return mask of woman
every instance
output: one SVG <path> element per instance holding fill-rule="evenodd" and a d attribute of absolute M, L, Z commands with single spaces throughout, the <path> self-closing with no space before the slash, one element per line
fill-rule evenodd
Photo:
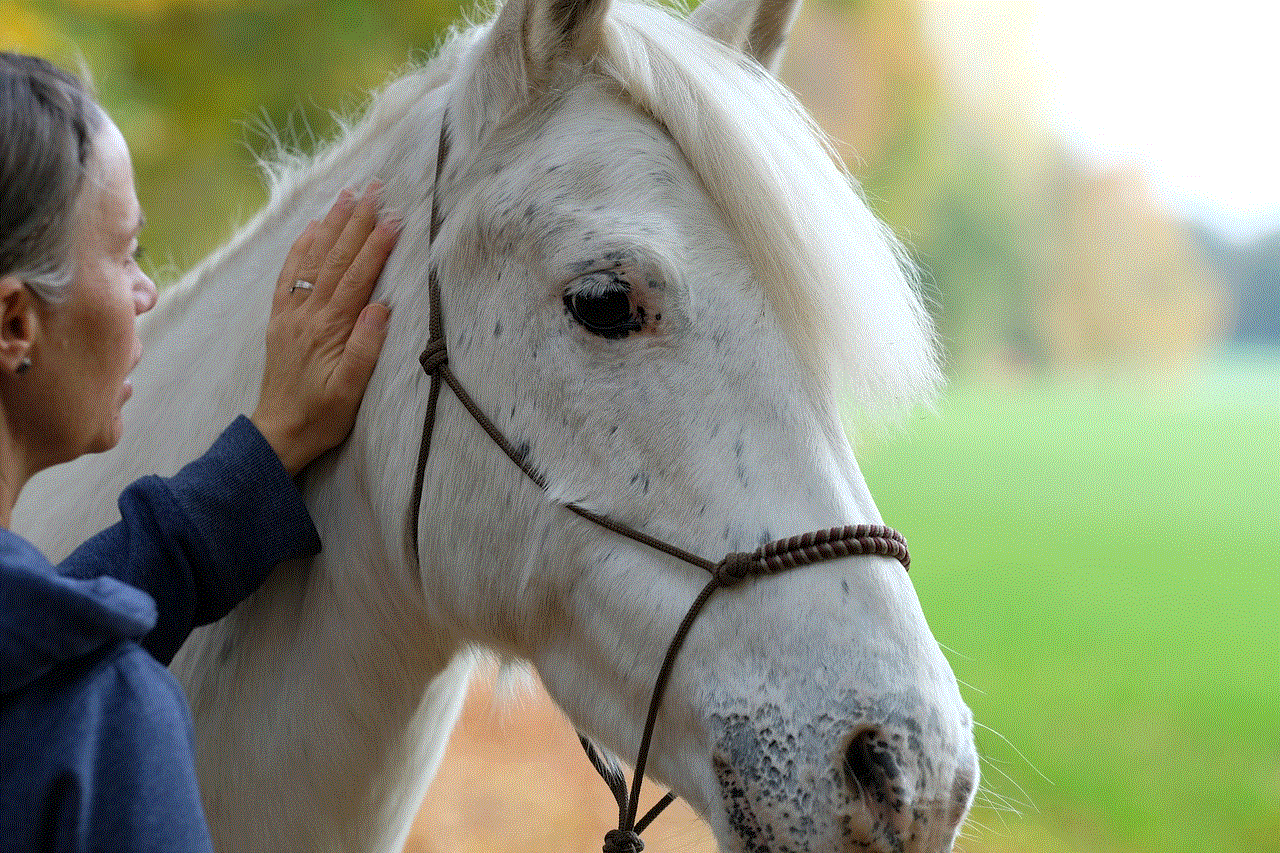
<path fill-rule="evenodd" d="M 321 544 L 291 477 L 347 435 L 386 334 L 388 309 L 367 300 L 397 236 L 398 222 L 378 221 L 376 186 L 358 198 L 344 191 L 322 222 L 310 224 L 285 258 L 271 310 L 260 401 L 252 416 L 235 420 L 207 453 L 173 477 L 139 479 L 118 498 L 122 521 L 84 544 L 56 569 L 8 526 L 19 492 L 31 476 L 48 466 L 114 447 L 121 435 L 121 408 L 132 392 L 128 376 L 141 355 L 134 319 L 156 303 L 156 288 L 135 262 L 142 223 L 127 146 L 118 129 L 77 80 L 38 58 L 0 53 L 0 846 L 5 850 L 210 850 L 211 844 L 196 786 L 189 708 L 165 666 L 193 628 L 225 616 L 280 560 L 317 554 Z"/>

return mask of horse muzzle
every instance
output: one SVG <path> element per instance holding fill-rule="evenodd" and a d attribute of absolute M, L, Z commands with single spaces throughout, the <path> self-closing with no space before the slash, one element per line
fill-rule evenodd
<path fill-rule="evenodd" d="M 977 762 L 970 731 L 945 731 L 938 714 L 917 713 L 924 706 L 887 708 L 885 702 L 867 702 L 849 690 L 829 710 L 804 718 L 785 715 L 778 705 L 763 704 L 748 710 L 718 712 L 712 719 L 720 733 L 712 760 L 725 810 L 725 826 L 719 843 L 730 853 L 777 853 L 865 851 L 880 853 L 949 853 L 974 796 L 978 780 Z"/>

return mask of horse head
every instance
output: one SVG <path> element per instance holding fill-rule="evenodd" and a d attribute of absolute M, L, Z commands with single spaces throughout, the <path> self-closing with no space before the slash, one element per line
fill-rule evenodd
<path fill-rule="evenodd" d="M 424 182 L 387 170 L 388 202 L 411 213 L 384 289 L 403 335 L 424 344 L 429 313 L 437 310 L 451 370 L 510 444 L 529 477 L 505 457 L 450 391 L 441 393 L 422 479 L 421 514 L 404 513 L 402 489 L 383 511 L 389 540 L 404 542 L 432 620 L 463 638 L 533 662 L 548 690 L 581 730 L 619 756 L 635 757 L 663 652 L 707 579 L 702 571 L 567 511 L 577 506 L 711 560 L 806 530 L 881 521 L 842 429 L 835 400 L 843 386 L 866 408 L 927 394 L 937 376 L 929 324 L 898 254 L 799 107 L 771 74 L 796 10 L 793 2 L 710 0 L 686 21 L 646 6 L 598 1 L 509 0 L 491 24 L 450 57 L 453 74 L 434 95 L 419 145 L 443 141 Z M 850 556 L 718 591 L 689 630 L 656 713 L 649 770 L 705 815 L 725 851 L 949 850 L 977 786 L 972 721 L 901 565 L 884 557 Z M 390 366 L 420 402 L 428 380 Z M 427 266 L 439 277 L 439 306 L 424 301 Z M 370 452 L 402 470 L 411 452 Z"/>

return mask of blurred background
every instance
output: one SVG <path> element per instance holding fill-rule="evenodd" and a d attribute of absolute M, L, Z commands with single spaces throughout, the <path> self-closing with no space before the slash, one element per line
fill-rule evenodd
<path fill-rule="evenodd" d="M 1271 2 L 921 2 L 917 0 L 808 0 L 782 74 L 834 139 L 873 205 L 919 261 L 946 347 L 951 384 L 936 412 L 911 414 L 892 430 L 859 439 L 859 457 L 885 518 L 911 539 L 915 587 L 981 724 L 984 788 L 959 850 L 1094 853 L 1280 851 L 1280 119 L 1274 46 L 1280 14 Z M 0 45 L 90 68 L 104 103 L 131 142 L 148 228 L 143 240 L 158 281 L 172 280 L 228 236 L 265 198 L 254 160 L 275 132 L 306 150 L 335 132 L 331 113 L 349 114 L 394 73 L 425 58 L 460 11 L 454 0 L 334 0 L 266 4 L 241 0 L 0 0 Z M 482 677 L 410 839 L 408 851 L 595 851 L 615 815 L 563 721 L 535 687 L 501 701 Z M 713 850 L 703 826 L 686 811 L 660 820 L 647 834 L 650 851 Z"/>

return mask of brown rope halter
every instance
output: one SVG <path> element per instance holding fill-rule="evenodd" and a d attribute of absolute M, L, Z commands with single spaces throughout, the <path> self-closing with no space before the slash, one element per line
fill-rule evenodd
<path fill-rule="evenodd" d="M 905 570 L 911 564 L 905 540 L 897 531 L 882 525 L 863 524 L 816 531 L 770 542 L 749 553 L 731 553 L 715 563 L 571 502 L 563 505 L 566 509 L 599 526 L 705 570 L 712 576 L 690 607 L 670 643 L 653 688 L 630 789 L 617 762 L 597 749 L 585 736 L 578 734 L 586 753 L 614 795 L 619 807 L 619 827 L 606 833 L 603 853 L 640 853 L 644 847 L 640 834 L 676 796 L 669 792 L 643 816 L 638 818 L 640 791 L 660 704 L 678 653 L 695 620 L 711 596 L 720 588 L 733 586 L 750 577 L 766 575 L 835 558 L 859 555 L 880 555 L 898 559 Z M 431 382 L 413 488 L 411 532 L 415 557 L 419 557 L 419 528 L 422 492 L 441 382 L 449 385 L 461 403 L 505 455 L 539 488 L 547 490 L 544 478 L 488 418 L 449 367 L 436 266 L 429 265 L 429 341 L 419 360 Z M 448 151 L 445 122 L 442 118 L 433 192 L 428 254 L 435 243 L 441 221 L 438 217 L 438 195 L 443 163 Z"/>

